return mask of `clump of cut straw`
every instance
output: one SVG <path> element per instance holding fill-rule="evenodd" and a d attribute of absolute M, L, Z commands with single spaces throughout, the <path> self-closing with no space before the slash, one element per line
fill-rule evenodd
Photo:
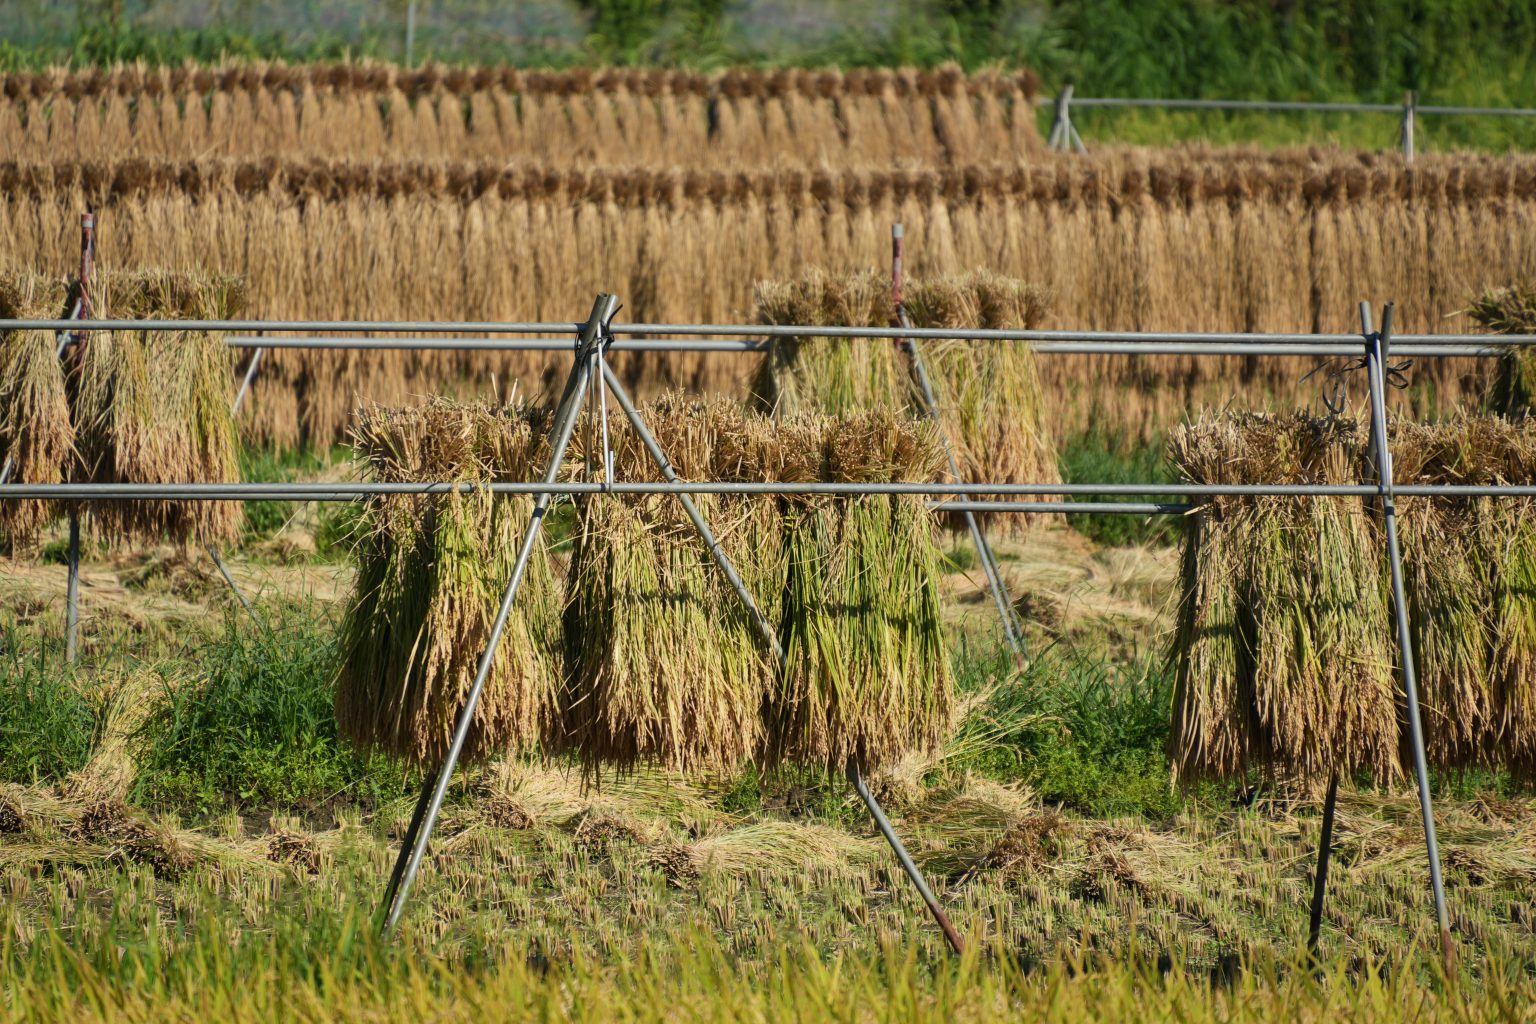
<path fill-rule="evenodd" d="M 1024 343 L 949 340 L 919 343 L 944 431 L 962 479 L 1015 483 L 1059 481 L 1058 457 L 1045 422 L 1042 385 L 1032 349 Z M 803 411 L 845 416 L 875 410 L 899 410 L 916 420 L 930 417 L 926 400 L 900 347 L 882 340 L 862 339 L 775 338 L 754 377 L 751 390 L 756 406 L 783 415 Z M 1042 290 L 1022 282 L 983 271 L 910 281 L 905 305 L 914 328 L 1030 329 L 1038 326 L 1047 308 Z M 815 270 L 799 280 L 760 282 L 755 293 L 761 323 L 824 326 L 889 326 L 894 316 L 888 279 L 873 271 L 836 278 Z M 1027 527 L 1032 517 L 1002 516 L 996 526 L 1010 533 Z"/>
<path fill-rule="evenodd" d="M 1485 407 L 1489 412 L 1506 415 L 1523 415 L 1529 411 L 1536 391 L 1536 347 L 1511 345 L 1504 349 L 1494 366 L 1485 397 Z M 1536 334 L 1536 283 L 1490 289 L 1476 298 L 1467 311 L 1472 321 L 1489 332 L 1500 334 Z"/>
<path fill-rule="evenodd" d="M 570 688 L 564 714 L 570 746 L 591 765 L 610 764 L 627 771 L 643 761 L 679 771 L 729 771 L 757 754 L 761 737 L 761 708 L 772 671 L 762 637 L 674 495 L 596 496 L 585 503 L 570 571 L 565 623 Z M 734 402 L 666 396 L 641 408 L 641 414 L 681 479 L 762 480 L 773 453 L 766 422 L 744 415 Z M 694 501 L 764 613 L 771 615 L 783 577 L 779 524 L 772 497 L 695 495 Z M 611 434 L 616 479 L 654 481 L 663 477 L 629 424 L 619 423 Z M 599 450 L 581 453 L 601 465 Z"/>
<path fill-rule="evenodd" d="M 92 332 L 82 341 L 75 366 L 74 411 L 82 480 L 99 483 L 179 483 L 228 482 L 238 480 L 238 449 L 231 408 L 233 398 L 232 361 L 221 335 L 210 332 L 125 332 Z M 93 315 L 135 319 L 221 319 L 236 315 L 244 301 L 244 288 L 237 279 L 158 271 L 97 273 L 92 282 Z M 212 543 L 233 541 L 238 535 L 243 513 L 239 502 L 153 500 L 93 502 L 89 510 L 106 539 Z"/>
<path fill-rule="evenodd" d="M 1176 633 L 1175 773 L 1183 780 L 1241 774 L 1254 765 L 1311 781 L 1362 770 L 1389 781 L 1399 774 L 1397 706 L 1380 544 L 1357 499 L 1322 497 L 1221 498 L 1199 515 L 1185 544 L 1179 628 Z M 1193 424 L 1174 432 L 1169 453 L 1184 478 L 1191 483 L 1357 483 L 1362 460 L 1362 430 L 1352 421 L 1297 416 L 1242 416 Z"/>
<path fill-rule="evenodd" d="M 62 482 L 74 444 L 74 428 L 68 404 L 64 373 L 53 332 L 14 330 L 0 334 L 0 466 L 8 467 L 5 482 L 48 484 Z M 0 276 L 0 319 L 54 318 L 65 314 L 66 288 L 62 281 L 24 273 Z M 8 538 L 14 550 L 34 546 L 42 527 L 53 514 L 52 503 L 37 501 L 0 501 L 0 533 Z"/>
<path fill-rule="evenodd" d="M 337 681 L 336 708 L 339 727 L 354 743 L 429 764 L 444 756 L 485 646 L 533 507 L 531 495 L 495 496 L 483 490 L 465 494 L 388 496 L 369 500 L 357 545 L 358 576 L 342 631 L 343 662 Z M 522 407 L 464 406 L 440 401 L 399 410 L 372 406 L 361 409 L 354 442 L 358 460 L 381 482 L 436 480 L 480 482 L 538 479 L 546 468 L 545 416 Z M 463 755 L 473 760 L 539 742 L 554 728 L 559 674 L 557 593 L 547 550 L 542 543 L 533 550 L 468 735 Z"/>
<path fill-rule="evenodd" d="M 769 703 L 766 761 L 820 764 L 831 770 L 871 770 L 913 751 L 932 751 L 942 740 L 952 697 L 952 678 L 942 634 L 938 585 L 940 557 L 932 518 L 919 497 L 897 495 L 822 497 L 788 503 L 786 517 L 787 576 L 780 632 L 787 663 Z M 826 482 L 879 482 L 933 479 L 942 469 L 942 457 L 931 426 L 875 411 L 849 420 L 807 419 L 788 425 L 802 437 L 820 440 L 821 458 L 806 458 L 800 470 L 815 468 Z"/>

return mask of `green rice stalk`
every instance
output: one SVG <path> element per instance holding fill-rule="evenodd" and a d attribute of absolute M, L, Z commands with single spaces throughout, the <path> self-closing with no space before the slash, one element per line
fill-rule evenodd
<path fill-rule="evenodd" d="M 80 348 L 74 371 L 74 420 L 78 434 L 79 479 L 99 483 L 209 483 L 238 481 L 238 446 L 230 407 L 233 399 L 233 360 L 220 335 L 212 332 L 94 332 Z M 99 272 L 92 285 L 95 314 L 125 318 L 226 318 L 237 314 L 244 291 L 236 279 L 153 271 L 139 272 Z M 179 543 L 225 543 L 237 539 L 244 512 L 240 502 L 154 500 L 139 502 L 93 502 L 89 509 L 96 524 L 109 542 L 132 540 L 155 542 L 167 537 Z"/>
<path fill-rule="evenodd" d="M 74 446 L 74 426 L 69 410 L 64 373 L 52 331 L 7 331 L 0 334 L 0 465 L 10 463 L 9 483 L 61 483 Z M 0 276 L 0 319 L 50 318 L 63 315 L 67 291 L 62 281 L 22 273 Z M 20 551 L 36 546 L 41 529 L 57 512 L 52 502 L 29 501 L 0 501 L 0 535 L 8 538 L 13 550 Z"/>
<path fill-rule="evenodd" d="M 1485 761 L 1495 754 L 1497 710 L 1490 667 L 1494 626 L 1492 584 L 1478 554 L 1481 514 L 1477 500 L 1449 498 L 1406 498 L 1398 502 L 1398 517 L 1410 624 L 1427 756 L 1437 766 L 1460 769 Z M 1394 459 L 1394 477 L 1405 483 L 1458 484 L 1497 481 L 1502 475 L 1497 464 L 1508 449 L 1507 423 L 1486 418 L 1459 417 L 1437 425 L 1395 422 L 1390 436 Z"/>
<path fill-rule="evenodd" d="M 341 731 L 360 747 L 381 749 L 420 763 L 435 763 L 444 755 L 482 655 L 532 511 L 532 497 L 470 494 L 382 497 L 369 501 L 357 546 L 358 576 L 342 629 L 343 663 L 337 679 L 336 711 Z M 459 406 L 438 402 L 394 411 L 374 406 L 361 409 L 354 442 L 359 461 L 380 481 L 453 480 L 481 482 L 530 479 L 543 471 L 543 417 L 516 407 Z M 558 594 L 547 549 L 541 540 L 532 553 L 467 738 L 463 756 L 473 761 L 537 744 L 557 732 L 557 702 L 560 676 Z"/>
<path fill-rule="evenodd" d="M 1207 636 L 1173 651 L 1178 681 L 1174 760 L 1182 777 L 1234 774 L 1253 764 L 1312 781 L 1365 770 L 1386 781 L 1399 776 L 1396 690 L 1379 535 L 1357 500 L 1334 498 L 1259 498 L 1224 501 L 1220 515 L 1201 519 L 1202 537 L 1187 544 L 1212 545 L 1212 557 L 1186 557 L 1182 585 L 1186 637 L 1201 620 L 1234 621 L 1236 641 Z M 1182 473 L 1192 482 L 1351 482 L 1359 471 L 1361 447 L 1358 423 L 1297 417 L 1246 416 L 1184 427 L 1170 447 Z M 1207 573 L 1225 572 L 1236 581 L 1236 616 L 1225 607 L 1234 589 Z M 1219 544 L 1232 545 L 1222 558 L 1214 556 Z"/>
<path fill-rule="evenodd" d="M 1484 499 L 1479 505 L 1478 525 L 1481 576 L 1491 598 L 1490 647 L 1490 671 L 1494 696 L 1494 721 L 1498 758 L 1526 781 L 1536 777 L 1536 502 L 1531 499 Z"/>

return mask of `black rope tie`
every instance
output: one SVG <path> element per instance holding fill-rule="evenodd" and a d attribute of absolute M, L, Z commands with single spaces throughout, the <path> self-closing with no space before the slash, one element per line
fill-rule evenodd
<path fill-rule="evenodd" d="M 1323 383 L 1322 401 L 1329 412 L 1336 416 L 1342 415 L 1347 407 L 1349 374 L 1368 367 L 1369 359 L 1363 356 L 1341 365 L 1334 359 L 1313 368 L 1297 382 L 1303 384 L 1320 372 L 1326 371 Z M 1383 367 L 1383 374 L 1386 385 L 1396 390 L 1405 390 L 1409 384 L 1407 373 L 1413 366 L 1413 359 L 1408 359 L 1396 364 L 1388 364 Z"/>

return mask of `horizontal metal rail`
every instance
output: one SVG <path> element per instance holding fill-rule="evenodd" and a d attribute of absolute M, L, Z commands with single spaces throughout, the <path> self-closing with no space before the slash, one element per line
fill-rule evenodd
<path fill-rule="evenodd" d="M 1246 345 L 1263 344 L 1304 347 L 1310 354 L 1318 346 L 1348 346 L 1352 354 L 1358 354 L 1360 342 L 1357 334 L 1206 332 L 1161 332 L 862 327 L 799 325 L 725 324 L 633 324 L 613 324 L 613 335 L 636 337 L 668 336 L 728 338 L 820 337 L 835 338 L 1102 343 L 1121 343 L 1134 346 L 1139 353 L 1154 345 Z M 491 334 L 574 334 L 578 325 L 559 323 L 486 323 L 423 321 L 110 320 L 0 319 L 0 331 L 23 330 L 217 331 L 235 333 L 253 331 L 331 335 L 341 332 Z M 1411 345 L 1487 346 L 1536 345 L 1536 335 L 1395 334 L 1394 352 Z M 242 347 L 283 347 L 284 338 L 265 337 L 259 340 L 244 337 Z M 562 339 L 534 338 L 532 344 L 575 345 Z M 450 339 L 454 348 L 465 339 Z"/>
<path fill-rule="evenodd" d="M 557 339 L 358 337 L 271 337 L 231 336 L 225 340 L 231 348 L 248 349 L 270 348 L 381 351 L 531 351 L 574 352 L 575 342 Z M 1256 356 L 1358 357 L 1359 345 L 1323 343 L 1270 343 L 1261 340 L 1241 343 L 1144 342 L 1038 342 L 1030 346 L 1036 354 L 1084 354 Z M 769 350 L 768 341 L 701 340 L 631 340 L 613 342 L 608 351 L 755 353 Z M 1498 357 L 1505 349 L 1489 345 L 1487 336 L 1472 336 L 1482 347 L 1476 347 L 1470 342 L 1463 345 L 1416 345 L 1394 346 L 1394 354 L 1420 358 Z"/>
<path fill-rule="evenodd" d="M 1081 97 L 1073 95 L 1070 100 L 1071 107 L 1116 108 L 1152 108 L 1176 110 L 1206 110 L 1316 113 L 1358 113 L 1403 114 L 1404 103 L 1362 103 L 1340 102 L 1156 98 L 1126 97 Z M 1508 108 L 1437 105 L 1413 105 L 1414 113 L 1442 116 L 1489 116 L 1536 117 L 1536 108 Z M 1048 107 L 1056 104 L 1056 97 L 1037 97 L 1036 106 Z"/>
<path fill-rule="evenodd" d="M 900 482 L 879 483 L 707 482 L 634 482 L 500 482 L 174 483 L 11 483 L 0 485 L 0 499 L 77 500 L 345 500 L 378 496 L 488 492 L 498 494 L 698 494 L 816 496 L 929 495 L 1007 495 L 1243 497 L 1379 497 L 1381 489 L 1376 485 L 1135 483 L 1131 484 Z M 1401 497 L 1536 497 L 1536 485 L 1399 485 L 1393 491 Z M 1044 503 L 1053 506 L 1047 511 L 1060 511 L 1065 503 Z"/>

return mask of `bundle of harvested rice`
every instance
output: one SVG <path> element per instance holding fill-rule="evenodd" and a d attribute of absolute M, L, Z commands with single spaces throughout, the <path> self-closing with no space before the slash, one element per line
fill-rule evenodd
<path fill-rule="evenodd" d="M 1536 347 L 1512 345 L 1505 349 L 1496 362 L 1485 395 L 1485 407 L 1489 412 L 1506 415 L 1523 415 L 1530 410 L 1532 397 L 1536 392 Z M 1467 311 L 1471 319 L 1483 329 L 1498 334 L 1536 334 L 1536 283 L 1488 290 L 1475 299 Z"/>
<path fill-rule="evenodd" d="M 752 402 L 760 409 L 780 416 L 803 412 L 817 412 L 832 415 L 853 415 L 873 409 L 909 408 L 912 402 L 911 380 L 898 349 L 888 341 L 806 337 L 771 338 L 765 359 L 760 363 L 749 386 Z M 754 287 L 758 321 L 772 325 L 839 326 L 889 326 L 893 315 L 888 279 L 873 271 L 840 276 L 813 269 L 805 277 L 790 281 L 761 281 Z"/>
<path fill-rule="evenodd" d="M 62 480 L 74 443 L 74 430 L 67 399 L 64 374 L 53 332 L 12 330 L 0 333 L 0 464 L 10 467 L 5 480 L 16 483 L 57 483 Z M 66 287 L 62 281 L 27 273 L 0 275 L 0 319 L 54 318 L 65 315 Z M 14 548 L 26 548 L 36 543 L 39 531 L 51 514 L 51 503 L 37 501 L 0 501 L 0 533 L 7 537 Z"/>
<path fill-rule="evenodd" d="M 1405 583 L 1427 756 L 1438 766 L 1464 768 L 1497 755 L 1497 710 L 1490 660 L 1500 654 L 1494 643 L 1493 588 L 1503 558 L 1479 547 L 1494 524 L 1484 522 L 1495 511 L 1487 500 L 1439 497 L 1399 498 L 1397 505 Z M 1514 427 L 1502 418 L 1461 416 L 1435 425 L 1396 422 L 1390 436 L 1395 480 L 1432 484 L 1490 483 L 1505 479 L 1504 464 L 1512 446 Z"/>
<path fill-rule="evenodd" d="M 201 332 L 93 332 L 80 347 L 74 371 L 73 408 L 82 480 L 100 483 L 178 483 L 225 482 L 238 480 L 238 449 L 231 410 L 233 397 L 232 358 L 219 333 Z M 244 286 L 237 278 L 158 271 L 97 273 L 92 282 L 93 313 L 100 316 L 141 319 L 220 319 L 235 316 L 244 302 Z M 90 512 L 109 542 L 129 538 L 154 542 L 168 536 L 179 543 L 233 541 L 238 535 L 244 511 L 238 502 L 154 500 L 91 503 Z"/>
<path fill-rule="evenodd" d="M 1174 650 L 1176 681 L 1173 743 L 1175 773 L 1181 780 L 1238 775 L 1255 766 L 1312 781 L 1365 770 L 1387 781 L 1399 774 L 1397 705 L 1381 545 L 1358 499 L 1320 497 L 1218 498 L 1198 516 L 1185 542 L 1181 602 Z M 1358 423 L 1297 415 L 1288 417 L 1242 416 L 1193 424 L 1176 431 L 1170 441 L 1170 458 L 1190 483 L 1351 483 L 1360 480 L 1363 445 Z"/>
<path fill-rule="evenodd" d="M 469 494 L 385 496 L 369 500 L 357 542 L 358 576 L 342 632 L 343 663 L 337 680 L 336 711 L 341 731 L 354 742 L 428 764 L 444 756 L 491 629 L 532 509 L 531 496 L 496 496 L 478 490 Z M 354 443 L 357 456 L 374 479 L 384 482 L 439 480 L 482 482 L 539 479 L 546 467 L 545 415 L 521 406 L 456 405 L 437 400 L 427 405 L 392 410 L 373 405 L 360 410 Z M 559 673 L 558 597 L 546 547 L 534 548 L 463 750 L 470 760 L 537 743 L 554 727 Z"/>
<path fill-rule="evenodd" d="M 760 745 L 762 703 L 773 671 L 761 635 L 674 495 L 600 496 L 586 501 L 569 574 L 565 625 L 569 673 L 564 716 L 568 745 L 590 765 L 609 764 L 625 771 L 645 761 L 678 771 L 730 771 L 755 755 Z M 762 480 L 773 451 L 767 422 L 744 415 L 734 402 L 666 396 L 641 408 L 641 415 L 682 479 Z M 765 614 L 772 614 L 784 575 L 778 519 L 773 497 L 697 495 L 696 504 Z M 663 478 L 630 425 L 621 422 L 611 434 L 616 479 L 655 481 Z M 596 451 L 583 452 L 595 463 L 602 462 Z"/>
<path fill-rule="evenodd" d="M 884 496 L 824 497 L 787 502 L 785 535 L 788 566 L 780 633 L 787 664 L 769 700 L 766 761 L 818 764 L 835 771 L 855 767 L 866 772 L 912 751 L 934 749 L 942 740 L 952 695 L 952 677 L 942 633 L 938 585 L 940 557 L 932 520 L 920 497 Z M 873 411 L 848 420 L 806 419 L 787 425 L 805 437 L 820 440 L 821 458 L 807 458 L 798 469 L 828 482 L 880 482 L 933 479 L 942 469 L 942 456 L 931 426 Z"/>
<path fill-rule="evenodd" d="M 963 479 L 1016 483 L 1059 481 L 1057 453 L 1045 422 L 1042 385 L 1032 350 L 1024 343 L 948 340 L 923 343 L 924 362 L 935 394 L 941 427 L 950 442 Z M 901 350 L 895 344 L 869 339 L 775 338 L 754 377 L 751 390 L 754 404 L 781 415 L 802 411 L 841 415 L 896 409 L 913 418 L 928 419 L 928 408 Z M 1038 326 L 1046 309 L 1043 291 L 1020 281 L 983 271 L 911 281 L 905 295 L 911 324 L 920 328 L 1030 329 Z M 817 271 L 796 281 L 759 283 L 755 294 L 761 323 L 886 327 L 892 319 L 888 279 L 873 271 L 836 278 Z M 1011 533 L 1027 527 L 1033 517 L 1003 516 L 997 525 Z"/>

